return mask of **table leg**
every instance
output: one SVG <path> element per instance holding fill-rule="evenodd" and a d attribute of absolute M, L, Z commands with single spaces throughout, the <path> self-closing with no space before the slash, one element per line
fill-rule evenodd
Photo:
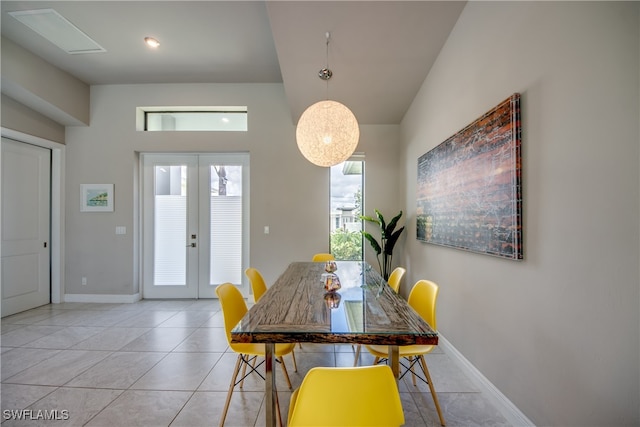
<path fill-rule="evenodd" d="M 275 344 L 269 343 L 265 345 L 265 375 L 266 419 L 266 427 L 276 427 L 276 406 L 277 402 L 276 397 L 276 386 L 274 365 L 274 361 Z"/>
<path fill-rule="evenodd" d="M 394 377 L 397 379 L 399 378 L 399 346 L 395 345 L 389 345 L 388 348 L 389 353 L 388 357 Z"/>

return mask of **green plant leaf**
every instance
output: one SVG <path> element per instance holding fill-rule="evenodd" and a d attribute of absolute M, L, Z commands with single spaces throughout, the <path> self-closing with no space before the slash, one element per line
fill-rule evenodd
<path fill-rule="evenodd" d="M 380 227 L 382 234 L 382 238 L 385 239 L 386 237 L 385 230 L 386 232 L 386 224 L 383 216 L 379 210 L 375 209 L 374 210 L 376 215 L 378 219 L 378 223 L 380 226 Z"/>
<path fill-rule="evenodd" d="M 379 221 L 376 219 L 369 216 L 361 215 L 360 214 L 360 219 L 362 219 L 362 220 L 378 224 L 379 226 Z"/>
<path fill-rule="evenodd" d="M 392 255 L 394 247 L 398 239 L 405 227 L 404 226 L 399 229 L 393 233 L 391 235 L 387 240 L 386 243 L 384 250 L 386 255 Z"/>
<path fill-rule="evenodd" d="M 403 212 L 401 210 L 389 223 L 386 228 L 385 233 L 386 236 L 391 236 L 399 220 L 402 216 Z"/>
<path fill-rule="evenodd" d="M 377 240 L 369 233 L 365 231 L 362 231 L 363 236 L 367 239 L 376 253 L 376 255 L 380 255 L 382 251 L 381 247 Z"/>

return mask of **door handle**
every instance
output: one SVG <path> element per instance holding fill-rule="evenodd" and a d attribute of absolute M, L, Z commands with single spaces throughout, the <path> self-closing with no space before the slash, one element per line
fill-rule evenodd
<path fill-rule="evenodd" d="M 196 242 L 192 243 L 186 246 L 186 247 L 190 247 L 194 248 L 196 247 L 196 243 L 194 243 Z"/>

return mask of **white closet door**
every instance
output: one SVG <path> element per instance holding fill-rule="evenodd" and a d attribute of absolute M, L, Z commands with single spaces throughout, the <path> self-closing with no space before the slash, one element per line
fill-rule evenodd
<path fill-rule="evenodd" d="M 51 150 L 2 138 L 2 150 L 1 197 L 2 201 L 1 224 L 1 261 L 2 317 L 49 303 L 51 298 L 50 280 L 50 251 L 49 247 L 50 231 Z"/>

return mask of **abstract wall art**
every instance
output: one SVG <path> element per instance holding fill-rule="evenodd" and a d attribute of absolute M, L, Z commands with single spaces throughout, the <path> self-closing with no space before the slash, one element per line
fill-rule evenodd
<path fill-rule="evenodd" d="M 418 161 L 417 182 L 417 239 L 429 243 L 515 260 L 523 260 L 522 223 L 522 183 L 520 95 L 516 93 L 460 131 L 420 157 Z"/>

